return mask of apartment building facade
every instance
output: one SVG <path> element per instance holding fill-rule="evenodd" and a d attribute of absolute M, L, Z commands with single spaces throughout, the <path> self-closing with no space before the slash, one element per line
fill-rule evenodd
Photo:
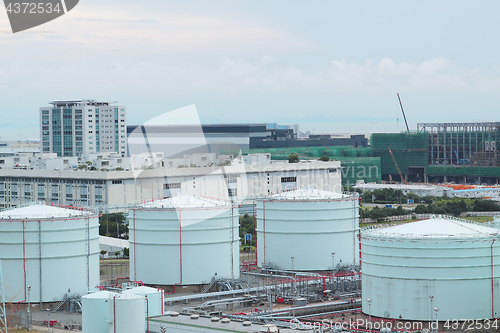
<path fill-rule="evenodd" d="M 51 102 L 51 106 L 40 107 L 40 141 L 42 153 L 55 153 L 59 156 L 80 156 L 85 153 L 115 152 L 125 156 L 127 152 L 126 115 L 126 106 L 115 105 L 111 102 L 99 102 L 95 100 L 56 100 Z"/>

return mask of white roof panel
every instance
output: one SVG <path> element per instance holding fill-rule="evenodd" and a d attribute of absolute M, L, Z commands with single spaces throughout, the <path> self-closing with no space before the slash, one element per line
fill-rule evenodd
<path fill-rule="evenodd" d="M 500 234 L 496 229 L 480 225 L 449 217 L 437 217 L 434 218 L 408 223 L 390 227 L 370 230 L 365 231 L 365 235 L 376 236 L 400 237 L 431 238 L 435 237 L 440 238 L 446 237 L 447 238 L 465 238 L 476 237 L 481 238 L 498 237 Z"/>
<path fill-rule="evenodd" d="M 350 196 L 339 193 L 319 190 L 312 188 L 302 188 L 295 190 L 282 192 L 271 196 L 272 199 L 298 200 L 331 199 L 336 199 L 347 198 Z"/>
<path fill-rule="evenodd" d="M 221 207 L 228 206 L 229 203 L 219 200 L 185 194 L 180 194 L 170 198 L 149 202 L 141 205 L 141 208 L 191 208 L 214 207 Z"/>
<path fill-rule="evenodd" d="M 59 218 L 64 218 L 78 216 L 87 216 L 95 214 L 91 211 L 87 210 L 81 210 L 56 206 L 52 206 L 43 204 L 35 204 L 26 206 L 14 208 L 0 212 L 0 219 L 21 219 L 52 218 L 50 217 Z"/>
<path fill-rule="evenodd" d="M 106 245 L 114 247 L 123 248 L 127 247 L 128 248 L 130 247 L 129 242 L 128 240 L 123 239 L 119 239 L 111 237 L 103 236 L 99 236 L 99 244 L 102 245 Z"/>

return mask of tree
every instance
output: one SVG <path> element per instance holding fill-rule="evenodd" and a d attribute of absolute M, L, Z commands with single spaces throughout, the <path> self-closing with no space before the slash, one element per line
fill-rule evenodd
<path fill-rule="evenodd" d="M 108 251 L 102 250 L 101 249 L 100 254 L 104 256 L 107 252 Z"/>
<path fill-rule="evenodd" d="M 129 257 L 129 248 L 125 247 L 123 251 L 124 258 L 125 257 Z"/>
<path fill-rule="evenodd" d="M 246 213 L 245 212 L 244 216 L 240 216 L 239 219 L 240 224 L 239 233 L 240 239 L 243 244 L 244 242 L 244 235 L 247 234 L 254 234 L 253 223 L 253 216 L 251 216 Z M 249 245 L 255 245 L 255 240 L 251 240 L 253 241 L 247 241 L 248 246 Z"/>
<path fill-rule="evenodd" d="M 120 238 L 119 235 L 125 235 L 125 238 L 128 238 L 128 224 L 126 216 L 121 212 L 115 213 L 103 214 L 99 219 L 100 224 L 99 229 L 99 233 L 101 236 L 105 236 L 117 238 Z"/>
<path fill-rule="evenodd" d="M 297 153 L 291 153 L 288 158 L 290 164 L 291 163 L 298 163 L 300 160 Z"/>
<path fill-rule="evenodd" d="M 329 161 L 329 159 L 330 159 L 328 155 L 324 154 L 326 155 L 324 155 L 318 159 L 321 161 L 325 161 L 324 162 Z"/>
<path fill-rule="evenodd" d="M 500 206 L 495 202 L 491 200 L 476 199 L 473 203 L 472 208 L 473 211 L 498 211 L 500 210 Z"/>

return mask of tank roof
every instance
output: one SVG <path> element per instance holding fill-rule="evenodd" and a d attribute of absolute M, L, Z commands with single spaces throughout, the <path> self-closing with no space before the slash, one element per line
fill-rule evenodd
<path fill-rule="evenodd" d="M 6 210 L 0 212 L 0 219 L 26 219 L 49 218 L 65 218 L 79 216 L 87 216 L 95 214 L 95 213 L 89 210 L 84 210 L 74 209 L 67 207 L 52 206 L 44 204 L 34 204 Z"/>
<path fill-rule="evenodd" d="M 129 294 L 127 293 L 142 295 L 154 293 L 159 293 L 160 291 L 159 289 L 151 288 L 153 287 L 143 286 L 137 286 L 139 287 L 135 287 L 128 289 L 122 291 L 123 294 Z"/>
<path fill-rule="evenodd" d="M 116 293 L 111 292 L 103 290 L 104 291 L 100 291 L 93 293 L 92 293 L 82 296 L 82 298 L 95 299 L 108 299 L 113 297 Z"/>
<path fill-rule="evenodd" d="M 458 239 L 463 238 L 499 238 L 500 234 L 499 230 L 460 219 L 446 216 L 438 216 L 432 218 L 384 228 L 374 229 L 364 229 L 363 236 L 397 238 L 417 238 L 421 239 L 434 238 Z"/>
<path fill-rule="evenodd" d="M 230 203 L 214 199 L 196 196 L 185 194 L 181 194 L 168 198 L 154 201 L 142 204 L 138 209 L 145 208 L 164 208 L 168 209 L 177 208 L 201 208 L 206 207 L 210 208 L 215 207 L 221 207 L 228 206 Z"/>
<path fill-rule="evenodd" d="M 334 199 L 348 198 L 350 196 L 344 194 L 327 191 L 319 190 L 312 188 L 303 188 L 294 190 L 283 192 L 270 196 L 271 199 L 296 200 Z"/>
<path fill-rule="evenodd" d="M 111 299 L 115 297 L 118 299 L 132 299 L 143 298 L 144 296 L 136 294 L 128 293 L 119 293 L 111 292 L 104 290 L 82 296 L 82 298 L 93 299 Z"/>

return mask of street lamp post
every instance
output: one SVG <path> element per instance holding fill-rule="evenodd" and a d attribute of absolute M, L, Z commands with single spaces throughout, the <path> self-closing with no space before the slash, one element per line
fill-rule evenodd
<path fill-rule="evenodd" d="M 335 269 L 334 260 L 335 253 L 332 253 L 332 277 L 333 279 Z"/>
<path fill-rule="evenodd" d="M 430 313 L 430 323 L 432 323 L 433 317 L 432 311 L 433 309 L 432 302 L 433 304 L 433 297 L 435 296 L 430 295 L 432 296 L 429 296 L 431 304 Z"/>
<path fill-rule="evenodd" d="M 48 323 L 48 328 L 47 332 L 50 332 L 50 311 L 51 310 L 47 309 L 48 316 L 47 325 Z"/>
<path fill-rule="evenodd" d="M 435 313 L 436 311 L 436 332 L 438 332 L 438 324 L 439 326 L 438 321 L 438 311 L 441 309 L 435 308 L 434 309 Z"/>
<path fill-rule="evenodd" d="M 367 299 L 367 300 L 369 307 L 369 332 L 371 333 L 372 331 L 371 316 L 371 304 L 372 300 L 371 299 Z"/>
<path fill-rule="evenodd" d="M 31 286 L 27 286 L 28 304 L 27 315 L 28 313 L 28 326 L 27 331 L 31 331 L 31 311 L 30 300 L 30 296 Z"/>
<path fill-rule="evenodd" d="M 335 263 L 334 259 L 335 253 L 331 253 L 332 255 L 332 276 L 330 286 L 331 284 L 330 288 L 333 292 L 334 287 L 333 289 L 333 282 L 335 274 L 335 268 L 334 261 Z"/>
<path fill-rule="evenodd" d="M 292 314 L 295 319 L 295 297 L 294 280 L 295 280 L 294 275 L 294 271 L 293 262 L 295 258 L 296 257 L 291 257 L 292 263 L 292 297 Z"/>

